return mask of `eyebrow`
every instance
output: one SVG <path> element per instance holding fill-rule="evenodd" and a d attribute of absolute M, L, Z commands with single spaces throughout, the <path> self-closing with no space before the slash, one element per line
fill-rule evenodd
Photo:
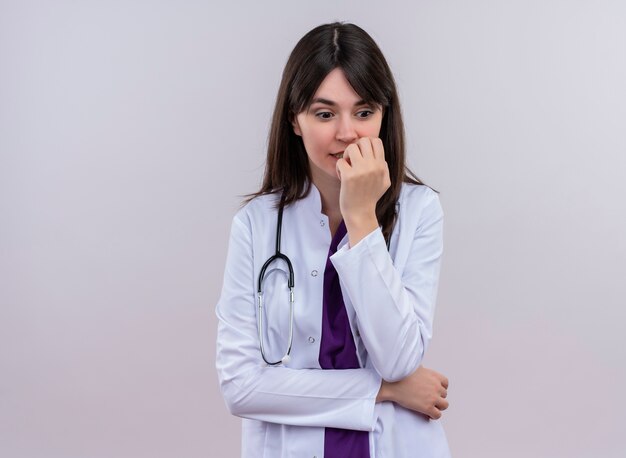
<path fill-rule="evenodd" d="M 319 103 L 331 106 L 337 106 L 337 103 L 331 100 L 330 100 L 323 98 L 316 98 L 311 101 L 311 106 L 315 103 Z M 369 103 L 363 99 L 361 99 L 354 104 L 354 106 L 368 105 Z"/>

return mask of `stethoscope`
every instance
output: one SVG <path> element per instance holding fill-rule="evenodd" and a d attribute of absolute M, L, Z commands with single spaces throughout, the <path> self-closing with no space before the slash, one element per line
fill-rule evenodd
<path fill-rule="evenodd" d="M 294 273 L 291 261 L 286 255 L 280 252 L 282 221 L 285 197 L 283 192 L 281 197 L 278 212 L 276 235 L 276 245 L 275 254 L 268 258 L 261 268 L 258 279 L 258 288 L 257 292 L 258 304 L 258 334 L 262 358 L 267 365 L 273 366 L 289 362 L 293 339 L 294 294 Z M 289 309 L 289 327 L 288 344 L 287 349 L 282 358 L 276 361 L 269 361 L 265 353 L 263 334 L 263 296 L 262 285 L 265 274 L 271 263 L 278 260 L 283 260 L 288 266 Z M 389 251 L 391 236 L 387 242 L 387 248 Z M 396 212 L 400 206 L 396 203 Z"/>
<path fill-rule="evenodd" d="M 263 359 L 266 364 L 272 366 L 288 362 L 292 346 L 293 338 L 294 285 L 294 274 L 292 264 L 289 258 L 284 254 L 280 252 L 282 221 L 284 202 L 285 197 L 283 192 L 280 202 L 278 213 L 276 235 L 276 245 L 275 254 L 268 258 L 262 267 L 259 275 L 257 295 L 258 301 L 258 331 L 261 354 Z M 288 345 L 287 350 L 281 359 L 273 362 L 268 360 L 264 352 L 263 327 L 263 298 L 262 283 L 267 269 L 272 262 L 280 259 L 285 261 L 288 267 L 289 308 L 289 328 Z"/>

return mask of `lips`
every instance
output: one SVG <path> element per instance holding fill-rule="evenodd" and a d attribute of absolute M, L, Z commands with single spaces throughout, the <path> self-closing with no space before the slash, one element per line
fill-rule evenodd
<path fill-rule="evenodd" d="M 331 154 L 331 155 L 338 159 L 339 159 L 343 158 L 344 152 L 342 151 L 337 153 Z"/>

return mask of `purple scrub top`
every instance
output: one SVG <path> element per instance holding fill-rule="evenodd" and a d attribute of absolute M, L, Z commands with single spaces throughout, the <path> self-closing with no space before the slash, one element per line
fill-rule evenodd
<path fill-rule="evenodd" d="M 343 220 L 332 238 L 324 273 L 322 331 L 320 347 L 319 362 L 322 369 L 351 369 L 360 367 L 357 357 L 355 345 L 344 303 L 339 281 L 339 277 L 330 259 L 332 255 L 336 253 L 339 242 L 343 239 L 348 231 Z M 325 427 L 324 458 L 369 458 L 369 432 Z"/>

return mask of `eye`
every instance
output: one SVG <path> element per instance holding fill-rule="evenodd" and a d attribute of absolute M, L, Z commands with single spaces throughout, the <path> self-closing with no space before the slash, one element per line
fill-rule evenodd
<path fill-rule="evenodd" d="M 326 120 L 331 119 L 332 115 L 332 113 L 330 112 L 319 112 L 314 115 L 320 119 Z"/>
<path fill-rule="evenodd" d="M 363 110 L 357 113 L 357 117 L 362 118 L 366 118 L 370 117 L 373 113 L 373 111 L 369 110 Z"/>

